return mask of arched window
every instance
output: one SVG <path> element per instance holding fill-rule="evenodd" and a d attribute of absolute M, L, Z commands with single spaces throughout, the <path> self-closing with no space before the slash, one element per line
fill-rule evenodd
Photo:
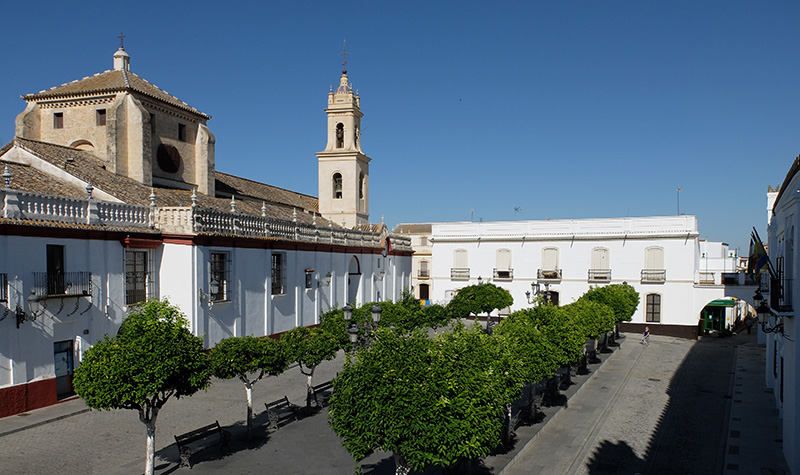
<path fill-rule="evenodd" d="M 332 179 L 333 193 L 333 199 L 341 199 L 342 197 L 343 184 L 342 179 L 342 175 L 338 172 L 333 175 Z"/>
<path fill-rule="evenodd" d="M 365 197 L 366 175 L 365 177 L 364 173 L 360 173 L 359 180 L 359 199 L 364 199 Z"/>
<path fill-rule="evenodd" d="M 554 271 L 558 269 L 558 262 L 559 252 L 557 248 L 544 248 L 542 251 L 542 269 L 548 271 Z"/>
<path fill-rule="evenodd" d="M 336 128 L 336 148 L 343 148 L 344 146 L 344 127 L 343 123 L 337 123 Z"/>
<path fill-rule="evenodd" d="M 611 278 L 611 273 L 609 263 L 609 249 L 602 247 L 597 247 L 592 249 L 590 269 L 589 270 L 589 280 L 593 282 L 608 282 Z"/>
<path fill-rule="evenodd" d="M 660 322 L 661 306 L 661 295 L 657 294 L 647 294 L 646 299 L 646 321 L 656 323 Z"/>

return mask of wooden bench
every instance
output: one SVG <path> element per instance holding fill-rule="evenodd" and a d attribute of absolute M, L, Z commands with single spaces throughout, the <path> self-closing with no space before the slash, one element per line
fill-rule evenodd
<path fill-rule="evenodd" d="M 180 464 L 181 467 L 192 467 L 190 459 L 193 452 L 188 445 L 189 444 L 214 436 L 219 437 L 220 453 L 223 454 L 227 451 L 230 438 L 230 433 L 221 428 L 217 420 L 214 423 L 183 434 L 174 436 L 179 452 L 181 461 Z"/>
<path fill-rule="evenodd" d="M 284 395 L 284 397 L 273 402 L 265 403 L 268 419 L 268 430 L 275 431 L 292 421 L 298 420 L 297 412 L 298 408 L 297 406 L 289 402 L 288 397 Z"/>
<path fill-rule="evenodd" d="M 329 393 L 322 397 L 319 397 L 323 394 L 328 393 L 332 391 L 333 385 L 332 379 L 328 381 L 311 387 L 312 389 L 313 399 L 317 407 L 323 407 L 328 403 Z"/>

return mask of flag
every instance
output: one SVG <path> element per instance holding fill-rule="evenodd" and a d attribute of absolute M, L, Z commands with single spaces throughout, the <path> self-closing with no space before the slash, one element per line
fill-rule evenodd
<path fill-rule="evenodd" d="M 760 274 L 762 270 L 766 267 L 772 276 L 774 275 L 766 250 L 755 228 L 752 229 L 750 246 L 747 272 L 751 275 L 755 275 Z"/>

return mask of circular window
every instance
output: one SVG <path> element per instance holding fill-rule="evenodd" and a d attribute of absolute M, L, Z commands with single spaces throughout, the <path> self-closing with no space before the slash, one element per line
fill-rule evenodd
<path fill-rule="evenodd" d="M 176 173 L 179 171 L 181 164 L 181 157 L 176 147 L 165 144 L 159 144 L 157 151 L 157 162 L 160 169 L 169 173 Z"/>

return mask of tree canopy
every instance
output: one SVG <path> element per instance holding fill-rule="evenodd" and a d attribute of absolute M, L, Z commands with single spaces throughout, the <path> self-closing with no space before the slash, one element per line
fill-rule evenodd
<path fill-rule="evenodd" d="M 617 323 L 621 322 L 630 321 L 638 306 L 640 297 L 637 291 L 631 286 L 627 284 L 612 284 L 604 286 L 591 288 L 586 292 L 582 298 L 597 302 L 602 303 L 612 308 Z"/>
<path fill-rule="evenodd" d="M 160 406 L 171 396 L 179 397 L 191 395 L 208 385 L 210 377 L 207 357 L 203 350 L 203 339 L 192 335 L 188 329 L 188 322 L 179 309 L 164 301 L 149 301 L 131 312 L 123 322 L 117 336 L 105 338 L 87 350 L 80 365 L 75 371 L 73 382 L 76 391 L 91 408 L 107 410 L 121 408 L 142 410 L 155 402 Z"/>
<path fill-rule="evenodd" d="M 605 304 L 582 297 L 575 302 L 561 307 L 562 311 L 566 312 L 574 323 L 575 327 L 580 329 L 585 338 L 598 338 L 600 335 L 613 330 L 616 322 L 614 313 L 612 308 Z"/>
<path fill-rule="evenodd" d="M 271 338 L 260 338 L 252 336 L 224 338 L 210 351 L 210 362 L 212 371 L 215 376 L 222 379 L 238 378 L 244 381 L 253 379 L 257 380 L 266 375 L 276 375 L 282 373 L 287 367 L 287 358 L 280 342 Z M 255 374 L 255 379 L 247 376 Z"/>
<path fill-rule="evenodd" d="M 508 291 L 493 284 L 489 283 L 468 286 L 460 289 L 447 306 L 448 312 L 452 318 L 465 318 L 472 314 L 477 315 L 483 313 L 489 313 L 495 310 L 501 309 L 509 307 L 513 304 L 513 299 Z"/>
<path fill-rule="evenodd" d="M 372 345 L 356 354 L 335 379 L 329 417 L 332 429 L 342 438 L 345 447 L 357 461 L 378 448 L 397 454 L 411 469 L 420 470 L 430 466 L 449 467 L 461 460 L 484 456 L 499 443 L 502 423 L 502 409 L 509 396 L 513 381 L 502 369 L 503 359 L 497 358 L 500 348 L 496 340 L 476 328 L 466 329 L 460 326 L 452 331 L 431 339 L 419 329 L 406 334 L 381 329 Z"/>

